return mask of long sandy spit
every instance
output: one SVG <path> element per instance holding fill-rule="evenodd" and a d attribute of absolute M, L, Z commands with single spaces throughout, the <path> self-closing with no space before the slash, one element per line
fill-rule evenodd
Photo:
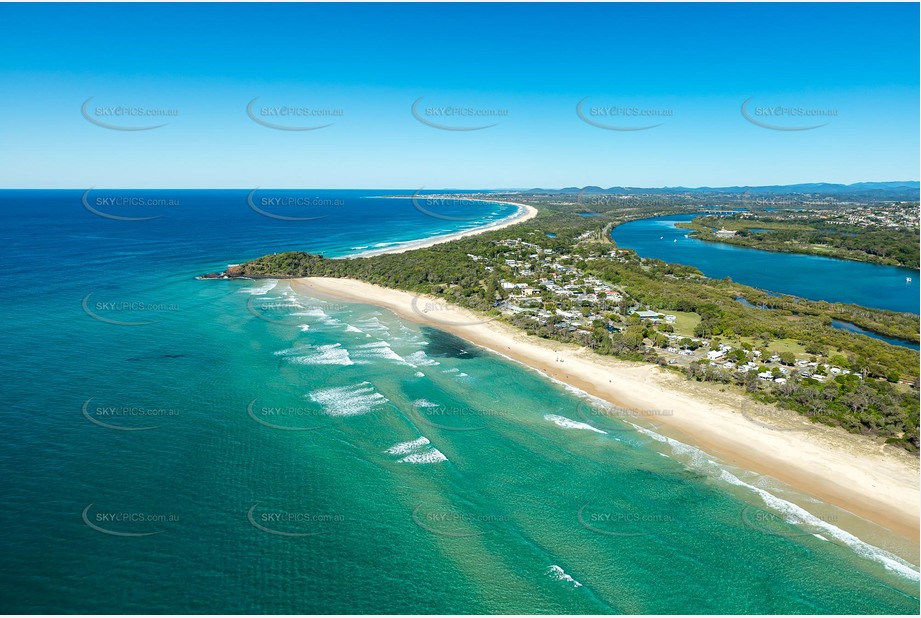
<path fill-rule="evenodd" d="M 348 256 L 349 258 L 368 257 L 382 254 L 399 253 L 423 248 L 503 228 L 529 220 L 537 216 L 538 211 L 534 206 L 518 203 L 494 200 L 463 198 L 468 201 L 480 201 L 486 203 L 502 203 L 519 207 L 515 214 L 490 224 L 455 233 L 440 235 L 409 242 L 398 247 L 388 247 L 361 252 Z"/>

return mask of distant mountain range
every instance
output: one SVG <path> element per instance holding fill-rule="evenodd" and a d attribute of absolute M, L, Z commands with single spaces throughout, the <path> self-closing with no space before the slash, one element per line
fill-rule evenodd
<path fill-rule="evenodd" d="M 846 185 L 830 183 L 808 183 L 788 185 L 710 187 L 662 187 L 658 188 L 612 187 L 606 189 L 598 186 L 570 187 L 559 189 L 544 189 L 538 188 L 527 190 L 528 193 L 563 194 L 602 194 L 617 195 L 684 194 L 712 195 L 716 194 L 791 195 L 832 196 L 838 198 L 851 198 L 868 200 L 903 200 L 918 201 L 921 188 L 919 181 L 892 181 L 890 182 L 863 182 Z"/>

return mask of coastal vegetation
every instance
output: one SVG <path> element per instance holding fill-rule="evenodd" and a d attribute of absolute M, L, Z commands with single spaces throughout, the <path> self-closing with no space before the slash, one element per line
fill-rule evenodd
<path fill-rule="evenodd" d="M 609 235 L 611 227 L 629 219 L 664 214 L 656 203 L 593 210 L 598 216 L 577 216 L 584 204 L 557 199 L 532 201 L 541 207 L 537 218 L 519 225 L 405 253 L 338 260 L 300 252 L 272 254 L 236 267 L 228 276 L 269 277 L 348 277 L 391 288 L 435 296 L 456 305 L 486 313 L 539 337 L 582 345 L 599 354 L 655 363 L 681 371 L 690 379 L 732 385 L 759 401 L 778 404 L 821 423 L 872 436 L 915 453 L 919 448 L 919 352 L 831 326 L 833 320 L 846 321 L 873 332 L 918 342 L 918 315 L 780 296 L 727 280 L 708 279 L 693 267 L 644 258 L 615 246 Z M 805 231 L 784 223 L 783 229 L 796 234 Z"/>

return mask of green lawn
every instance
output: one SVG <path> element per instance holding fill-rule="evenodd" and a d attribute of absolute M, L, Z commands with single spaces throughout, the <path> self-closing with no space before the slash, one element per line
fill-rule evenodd
<path fill-rule="evenodd" d="M 676 333 L 688 337 L 694 337 L 694 328 L 700 323 L 701 319 L 699 315 L 693 312 L 665 311 L 664 313 L 677 316 L 673 325 Z"/>
<path fill-rule="evenodd" d="M 796 355 L 797 359 L 809 357 L 813 355 L 807 354 L 803 346 L 794 340 L 790 339 L 774 339 L 767 346 L 768 350 L 772 353 L 792 352 Z M 760 338 L 746 337 L 737 337 L 727 341 L 725 337 L 721 339 L 731 345 L 736 344 L 747 343 L 755 349 L 760 349 L 762 341 Z"/>

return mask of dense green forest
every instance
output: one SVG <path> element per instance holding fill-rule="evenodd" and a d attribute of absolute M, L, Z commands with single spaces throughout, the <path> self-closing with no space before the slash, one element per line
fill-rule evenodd
<path fill-rule="evenodd" d="M 680 344 L 696 348 L 700 339 L 714 347 L 721 342 L 732 342 L 740 364 L 757 350 L 764 356 L 780 353 L 781 365 L 793 367 L 795 360 L 819 362 L 815 374 L 777 382 L 758 378 L 765 367 L 743 371 L 728 369 L 699 360 L 674 368 L 684 372 L 689 379 L 734 384 L 759 400 L 774 403 L 808 416 L 815 422 L 841 426 L 851 432 L 872 435 L 916 453 L 919 447 L 919 352 L 830 326 L 832 318 L 847 321 L 874 332 L 918 342 L 918 317 L 908 314 L 775 295 L 730 281 L 709 279 L 692 267 L 639 258 L 633 251 L 617 250 L 609 235 L 611 227 L 628 219 L 663 213 L 654 207 L 638 208 L 633 212 L 612 211 L 590 218 L 574 216 L 571 204 L 542 203 L 538 218 L 510 227 L 406 253 L 336 260 L 299 252 L 279 253 L 254 260 L 226 273 L 232 276 L 269 277 L 325 276 L 354 278 L 384 286 L 438 297 L 463 307 L 485 312 L 538 336 L 583 345 L 601 354 L 668 365 L 662 350 L 675 342 L 672 325 L 643 322 L 627 311 L 631 305 L 694 316 L 696 323 Z M 507 295 L 500 281 L 525 281 L 542 290 L 538 303 L 549 310 L 563 307 L 543 286 L 549 271 L 540 270 L 525 278 L 505 266 L 505 258 L 516 255 L 516 249 L 497 243 L 516 238 L 553 253 L 559 264 L 612 285 L 624 296 L 618 308 L 596 312 L 586 305 L 581 313 L 596 316 L 592 323 L 576 330 L 529 314 L 511 314 L 499 310 Z M 822 363 L 847 373 L 826 376 Z"/>

